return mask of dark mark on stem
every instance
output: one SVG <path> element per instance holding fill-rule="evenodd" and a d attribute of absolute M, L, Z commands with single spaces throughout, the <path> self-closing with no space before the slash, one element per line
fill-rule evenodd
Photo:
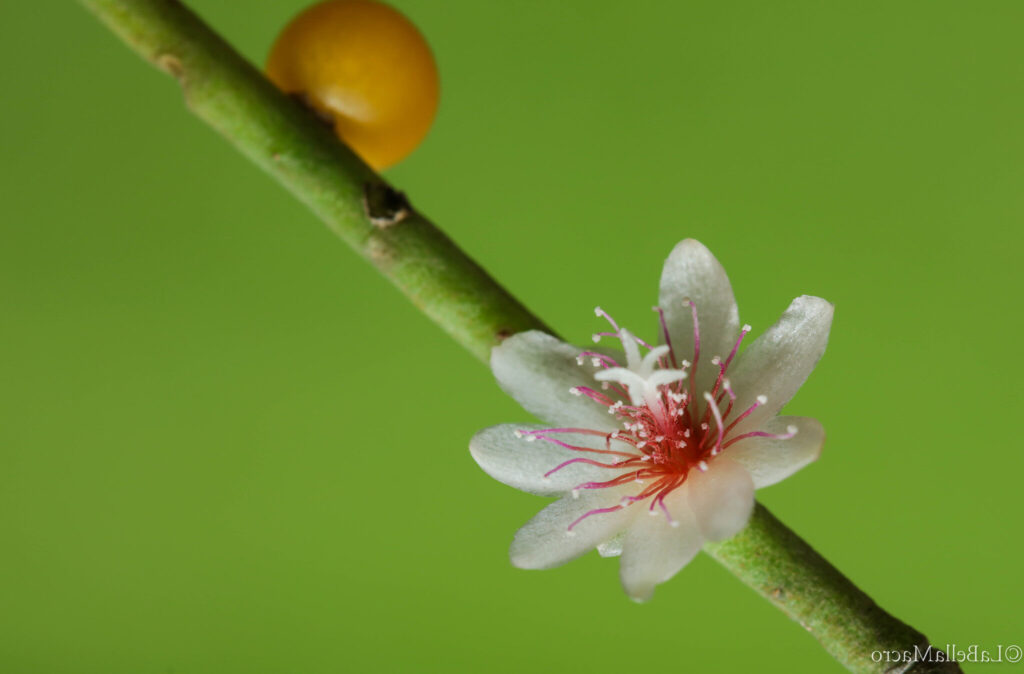
<path fill-rule="evenodd" d="M 383 229 L 396 225 L 411 215 L 412 208 L 404 194 L 383 183 L 367 183 L 364 187 L 362 201 L 365 213 L 372 224 L 377 227 Z"/>
<path fill-rule="evenodd" d="M 162 53 L 157 56 L 155 60 L 157 66 L 169 74 L 181 83 L 184 84 L 185 77 L 184 68 L 179 57 L 170 53 Z"/>

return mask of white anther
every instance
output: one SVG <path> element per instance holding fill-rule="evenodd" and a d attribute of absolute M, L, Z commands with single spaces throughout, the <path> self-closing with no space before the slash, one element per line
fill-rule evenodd
<path fill-rule="evenodd" d="M 656 510 L 650 509 L 648 510 L 648 514 L 652 516 L 656 516 L 659 514 Z"/>
<path fill-rule="evenodd" d="M 708 468 L 708 464 L 705 461 L 701 460 L 698 464 L 698 468 L 703 472 L 707 472 Z"/>
<path fill-rule="evenodd" d="M 752 326 L 749 324 L 744 324 L 742 328 L 742 332 L 747 333 L 745 332 L 749 332 L 752 330 Z"/>
<path fill-rule="evenodd" d="M 711 360 L 712 365 L 719 365 L 721 364 L 721 360 L 720 356 L 715 355 Z"/>
<path fill-rule="evenodd" d="M 517 429 L 518 430 L 514 430 L 514 433 L 513 433 L 516 438 L 523 438 L 524 435 L 522 431 Z"/>
<path fill-rule="evenodd" d="M 601 389 L 604 390 L 609 390 L 610 388 L 610 383 L 606 381 L 601 383 Z"/>
<path fill-rule="evenodd" d="M 572 395 L 578 396 L 582 395 L 582 392 L 579 387 L 573 387 L 569 389 L 569 391 Z"/>
<path fill-rule="evenodd" d="M 677 520 L 673 520 L 670 522 L 670 526 L 674 528 L 678 528 L 680 526 L 680 522 Z"/>
<path fill-rule="evenodd" d="M 594 310 L 596 316 L 601 317 L 603 313 L 603 310 L 598 305 Z"/>
<path fill-rule="evenodd" d="M 592 339 L 594 343 L 599 343 L 601 339 L 601 335 L 597 334 L 592 334 Z"/>
<path fill-rule="evenodd" d="M 524 438 L 526 442 L 532 442 L 536 441 L 536 440 L 538 436 L 537 436 L 533 434 L 528 434 L 530 435 L 524 435 Z"/>
<path fill-rule="evenodd" d="M 798 427 L 794 425 L 791 425 L 787 426 L 787 433 L 791 435 L 794 435 L 798 433 Z"/>
<path fill-rule="evenodd" d="M 656 442 L 659 443 L 663 441 L 664 441 L 665 437 L 663 435 L 659 435 L 654 438 L 655 443 Z"/>
<path fill-rule="evenodd" d="M 570 529 L 567 529 L 566 534 L 567 537 L 572 537 L 576 536 L 576 533 Z"/>
<path fill-rule="evenodd" d="M 765 405 L 767 401 L 767 397 L 764 395 L 761 395 L 757 396 L 756 400 L 759 405 Z"/>
<path fill-rule="evenodd" d="M 579 497 L 579 489 L 573 489 L 571 492 L 573 500 L 574 499 L 578 499 Z"/>
<path fill-rule="evenodd" d="M 592 358 L 591 362 L 594 367 L 598 367 L 601 365 L 601 361 L 599 358 L 595 357 L 593 358 Z"/>

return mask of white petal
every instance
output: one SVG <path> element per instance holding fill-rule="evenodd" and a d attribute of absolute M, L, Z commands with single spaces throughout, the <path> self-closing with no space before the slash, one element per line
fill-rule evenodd
<path fill-rule="evenodd" d="M 616 489 L 582 490 L 578 499 L 568 495 L 553 503 L 540 512 L 517 532 L 510 549 L 510 559 L 514 566 L 526 569 L 545 569 L 563 564 L 581 555 L 613 537 L 626 527 L 635 516 L 637 511 L 635 507 L 623 508 L 614 512 L 596 513 L 579 522 L 570 532 L 567 527 L 589 511 L 617 506 L 624 492 Z"/>
<path fill-rule="evenodd" d="M 636 517 L 625 534 L 620 569 L 620 576 L 624 589 L 631 598 L 637 601 L 645 601 L 650 598 L 657 584 L 667 581 L 695 557 L 703 545 L 703 537 L 699 530 L 694 516 L 686 500 L 686 489 L 677 489 L 668 496 L 665 502 L 675 522 L 674 527 L 658 508 L 653 516 L 644 513 Z"/>
<path fill-rule="evenodd" d="M 622 554 L 624 538 L 624 531 L 620 533 L 608 540 L 597 545 L 597 550 L 601 557 L 616 557 Z"/>
<path fill-rule="evenodd" d="M 584 350 L 561 341 L 540 331 L 530 331 L 514 335 L 492 350 L 491 366 L 499 385 L 525 409 L 536 416 L 556 426 L 579 427 L 601 430 L 612 430 L 616 427 L 615 418 L 607 412 L 607 408 L 585 396 L 571 394 L 569 390 L 579 385 L 600 389 L 593 376 L 598 369 L 586 358 L 583 365 L 578 364 L 577 357 Z"/>
<path fill-rule="evenodd" d="M 775 415 L 793 396 L 807 378 L 825 351 L 833 314 L 833 306 L 822 298 L 802 296 L 793 300 L 789 307 L 772 327 L 753 342 L 739 357 L 729 372 L 729 379 L 737 397 L 734 407 L 734 415 L 747 410 L 761 394 L 767 397 L 767 403 L 758 407 L 738 426 L 737 430 L 756 428 Z"/>
<path fill-rule="evenodd" d="M 547 427 L 534 424 L 504 424 L 485 429 L 474 435 L 470 442 L 470 453 L 484 471 L 499 481 L 523 491 L 544 496 L 554 496 L 564 494 L 583 482 L 610 480 L 623 471 L 594 466 L 583 462 L 576 462 L 559 469 L 548 477 L 543 476 L 564 462 L 574 459 L 590 459 L 607 464 L 613 463 L 616 457 L 611 455 L 571 450 L 540 438 L 528 441 L 528 436 L 517 437 L 515 432 L 541 430 Z M 563 433 L 554 433 L 547 436 L 568 444 L 604 450 L 607 446 L 604 437 Z M 610 446 L 617 450 L 630 448 L 623 443 L 614 440 Z"/>
<path fill-rule="evenodd" d="M 743 465 L 751 475 L 756 489 L 780 482 L 819 457 L 825 437 L 823 426 L 816 419 L 804 417 L 780 416 L 771 420 L 760 429 L 778 435 L 786 434 L 789 427 L 796 427 L 796 435 L 788 439 L 753 437 L 742 440 L 726 450 L 725 456 Z"/>
<path fill-rule="evenodd" d="M 699 394 L 708 389 L 719 371 L 710 361 L 713 356 L 727 357 L 738 338 L 739 322 L 738 311 L 731 285 L 723 267 L 705 246 L 693 239 L 687 239 L 676 245 L 666 261 L 660 281 L 659 306 L 663 309 L 677 360 L 694 360 L 694 330 L 691 308 L 683 302 L 688 299 L 696 304 L 701 345 L 701 356 L 697 367 L 695 383 Z"/>
<path fill-rule="evenodd" d="M 696 518 L 699 529 L 707 540 L 716 541 L 730 538 L 745 527 L 754 506 L 754 485 L 750 475 L 742 465 L 727 458 L 721 456 L 710 461 L 708 472 L 690 471 L 686 483 L 689 503 Z"/>

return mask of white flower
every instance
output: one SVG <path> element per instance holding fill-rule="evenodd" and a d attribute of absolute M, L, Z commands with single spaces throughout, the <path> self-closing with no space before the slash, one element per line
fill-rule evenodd
<path fill-rule="evenodd" d="M 598 308 L 595 313 L 609 321 L 613 330 L 593 336 L 618 338 L 623 350 L 582 350 L 536 330 L 517 334 L 494 349 L 490 363 L 500 386 L 530 412 L 554 426 L 507 424 L 484 429 L 469 443 L 472 456 L 489 475 L 506 484 L 534 494 L 559 497 L 518 531 L 509 551 L 514 566 L 539 570 L 563 564 L 596 547 L 603 556 L 621 555 L 620 576 L 627 594 L 638 601 L 650 598 L 656 585 L 669 579 L 694 557 L 705 541 L 729 539 L 746 525 L 754 504 L 754 490 L 786 478 L 819 456 L 825 433 L 815 418 L 776 416 L 804 382 L 825 350 L 833 312 L 832 304 L 808 295 L 796 298 L 778 321 L 740 354 L 740 344 L 751 328 L 740 324 L 731 286 L 721 265 L 699 241 L 684 240 L 673 249 L 662 272 L 659 301 L 661 346 L 652 346 L 633 336 Z"/>

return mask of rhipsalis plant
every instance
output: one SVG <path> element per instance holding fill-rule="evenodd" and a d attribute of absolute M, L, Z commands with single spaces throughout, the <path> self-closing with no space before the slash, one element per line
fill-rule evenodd
<path fill-rule="evenodd" d="M 871 659 L 872 652 L 928 649 L 925 636 L 889 614 L 752 498 L 753 488 L 776 482 L 817 456 L 823 433 L 815 421 L 774 416 L 807 377 L 825 347 L 832 308 L 820 298 L 797 298 L 780 320 L 744 351 L 737 348 L 748 329 L 740 327 L 729 283 L 714 258 L 696 242 L 683 242 L 670 258 L 662 279 L 660 344 L 649 345 L 613 323 L 607 337 L 620 342 L 620 350 L 578 349 L 558 341 L 544 325 L 335 137 L 316 114 L 282 93 L 178 0 L 82 0 L 83 4 L 147 60 L 178 79 L 190 109 L 290 191 L 474 356 L 491 362 L 500 383 L 530 411 L 557 425 L 556 429 L 520 424 L 484 431 L 472 440 L 473 454 L 490 473 L 516 487 L 563 498 L 524 527 L 512 547 L 513 561 L 522 566 L 543 567 L 563 562 L 595 546 L 607 555 L 622 553 L 623 582 L 632 597 L 645 598 L 692 557 L 703 540 L 706 553 L 804 627 L 843 665 L 855 672 L 892 672 L 891 665 Z M 920 661 L 898 666 L 901 672 L 957 672 L 957 663 Z"/>

